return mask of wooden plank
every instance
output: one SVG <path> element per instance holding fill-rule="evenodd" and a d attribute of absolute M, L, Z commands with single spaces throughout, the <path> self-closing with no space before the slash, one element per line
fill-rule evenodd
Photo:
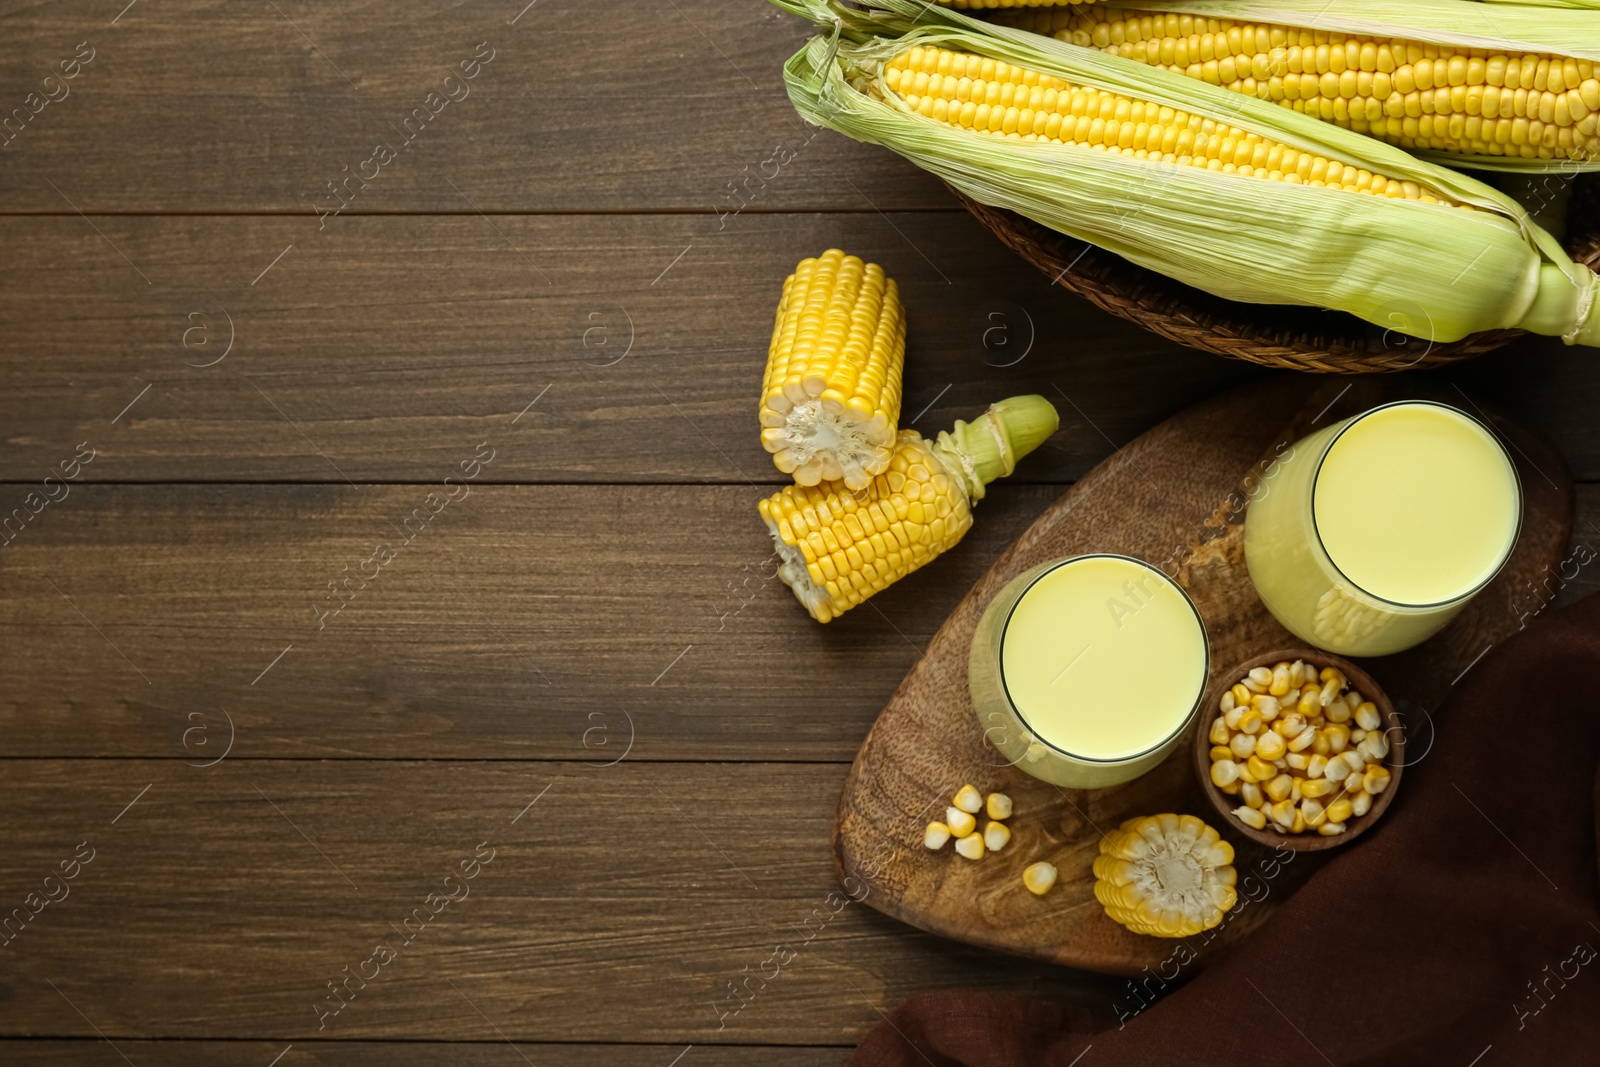
<path fill-rule="evenodd" d="M 0 480 L 39 480 L 87 439 L 101 453 L 84 480 L 436 481 L 485 438 L 501 447 L 489 481 L 782 481 L 755 433 L 755 400 L 781 281 L 799 260 L 840 242 L 886 267 L 902 286 L 911 322 L 904 419 L 934 432 L 1013 392 L 1044 392 L 1063 409 L 1065 427 L 1021 475 L 1058 482 L 1080 475 L 1118 444 L 1202 394 L 1253 375 L 1253 369 L 1181 350 L 1052 287 L 964 214 L 747 216 L 725 236 L 705 241 L 682 216 L 347 218 L 325 243 L 303 220 L 242 217 L 0 219 L 0 357 L 8 367 L 8 388 L 0 393 Z"/>
<path fill-rule="evenodd" d="M 666 4 L 625 0 L 361 3 L 330 7 L 293 0 L 255 7 L 214 0 L 171 8 L 156 4 L 83 8 L 13 4 L 5 17 L 8 61 L 0 78 L 0 107 L 22 109 L 6 129 L 8 211 L 85 212 L 275 212 L 315 219 L 315 206 L 340 204 L 328 187 L 353 175 L 344 213 L 675 210 L 694 213 L 699 226 L 746 200 L 753 210 L 857 210 L 948 207 L 951 201 L 933 179 L 886 152 L 803 126 L 782 89 L 781 66 L 805 41 L 810 27 L 766 4 L 687 0 Z M 92 58 L 66 80 L 57 66 L 79 52 Z"/>
<path fill-rule="evenodd" d="M 10 827 L 0 883 L 2 906 L 37 913 L 13 920 L 3 956 L 8 997 L 0 1034 L 61 1037 L 301 1039 L 513 1041 L 839 1045 L 853 1042 L 886 1009 L 914 991 L 955 986 L 1109 1002 L 1114 984 L 1098 977 L 968 949 L 908 930 L 859 903 L 873 893 L 870 866 L 842 894 L 828 855 L 828 826 L 845 767 L 832 764 L 623 764 L 601 769 L 569 764 L 482 762 L 253 761 L 231 758 L 207 770 L 165 761 L 16 761 L 0 782 L 0 806 Z M 728 983 L 749 984 L 734 1000 Z"/>
<path fill-rule="evenodd" d="M 240 757 L 401 757 L 615 759 L 635 736 L 631 759 L 849 759 L 877 712 L 959 596 L 1061 490 L 1053 486 L 995 486 L 965 543 L 864 607 L 825 627 L 810 620 L 775 575 L 771 542 L 753 507 L 762 492 L 749 486 L 474 486 L 427 522 L 429 486 L 337 486 L 76 486 L 0 548 L 0 751 L 9 756 L 141 755 L 204 762 L 219 754 L 231 734 Z"/>
<path fill-rule="evenodd" d="M 749 487 L 476 487 L 425 525 L 427 487 L 81 486 L 49 505 L 0 552 L 0 752 L 7 756 L 156 756 L 203 764 L 227 747 L 240 757 L 551 758 L 607 762 L 633 742 L 630 759 L 846 760 L 947 614 L 999 555 L 1059 494 L 1058 486 L 993 486 L 967 540 L 923 570 L 840 619 L 821 627 L 772 578 L 771 546 L 753 511 L 758 491 Z M 1593 564 L 1553 576 L 1521 599 L 1529 613 L 1557 595 L 1568 599 L 1600 587 Z M 1600 549 L 1600 487 L 1580 486 L 1577 538 Z M 395 552 L 365 589 L 357 578 L 340 587 L 345 607 L 321 621 L 316 610 L 334 612 L 327 583 L 371 572 L 378 542 Z"/>
<path fill-rule="evenodd" d="M 403 1041 L 383 1042 L 329 1041 L 268 1042 L 262 1041 L 156 1041 L 117 1039 L 115 1046 L 140 1067 L 374 1067 L 431 1067 L 443 1063 L 467 1067 L 524 1067 L 531 1062 L 543 1067 L 739 1067 L 757 1061 L 765 1067 L 841 1067 L 849 1052 L 844 1048 L 696 1044 L 686 1054 L 683 1045 L 573 1045 L 492 1041 L 488 1043 Z M 0 1040 L 0 1058 L 16 1067 L 80 1067 L 84 1064 L 121 1062 L 104 1040 Z"/>

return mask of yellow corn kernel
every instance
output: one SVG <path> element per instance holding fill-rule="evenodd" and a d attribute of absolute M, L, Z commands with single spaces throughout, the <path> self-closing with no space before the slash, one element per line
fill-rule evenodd
<path fill-rule="evenodd" d="M 987 795 L 985 809 L 990 818 L 996 820 L 1003 820 L 1010 817 L 1013 811 L 1013 803 L 1010 797 L 1005 794 L 996 792 Z"/>
<path fill-rule="evenodd" d="M 1307 725 L 1300 733 L 1288 741 L 1288 748 L 1291 753 L 1299 753 L 1308 748 L 1314 740 L 1317 732 L 1315 727 Z"/>
<path fill-rule="evenodd" d="M 940 850 L 952 835 L 949 827 L 944 823 L 937 821 L 931 821 L 926 825 L 924 841 L 926 847 L 931 850 Z"/>
<path fill-rule="evenodd" d="M 1352 815 L 1356 817 L 1364 816 L 1370 811 L 1372 804 L 1372 795 L 1360 790 L 1351 792 Z"/>
<path fill-rule="evenodd" d="M 983 839 L 986 849 L 991 852 L 1000 850 L 1011 840 L 1011 831 L 1001 822 L 992 820 L 986 823 L 983 833 Z"/>
<path fill-rule="evenodd" d="M 1227 745 L 1230 740 L 1230 731 L 1223 717 L 1219 716 L 1212 724 L 1208 737 L 1212 744 L 1222 746 Z"/>
<path fill-rule="evenodd" d="M 1327 818 L 1331 823 L 1345 823 L 1353 814 L 1353 803 L 1348 799 L 1342 797 L 1329 803 L 1326 810 Z"/>
<path fill-rule="evenodd" d="M 1362 789 L 1365 793 L 1377 796 L 1386 790 L 1391 780 L 1391 774 L 1386 768 L 1380 765 L 1373 764 L 1366 768 L 1362 781 Z"/>
<path fill-rule="evenodd" d="M 1210 758 L 1213 763 L 1224 760 L 1231 760 L 1233 757 L 1232 749 L 1228 746 L 1224 745 L 1212 746 L 1209 752 Z"/>
<path fill-rule="evenodd" d="M 1268 797 L 1275 803 L 1285 802 L 1290 797 L 1295 779 L 1290 774 L 1280 774 L 1266 782 L 1263 788 Z"/>
<path fill-rule="evenodd" d="M 1376 730 L 1382 722 L 1375 704 L 1369 701 L 1361 704 L 1355 709 L 1354 716 L 1356 721 L 1361 728 L 1368 731 Z"/>
<path fill-rule="evenodd" d="M 1029 866 L 1023 871 L 1022 878 L 1025 886 L 1031 893 L 1043 896 L 1055 883 L 1058 876 L 1057 868 L 1048 862 L 1038 862 Z"/>
<path fill-rule="evenodd" d="M 1239 718 L 1238 729 L 1247 735 L 1253 735 L 1261 731 L 1266 717 L 1263 712 L 1252 707 L 1243 710 Z"/>
<path fill-rule="evenodd" d="M 1288 693 L 1291 687 L 1290 676 L 1290 663 L 1284 662 L 1276 665 L 1272 670 L 1272 681 L 1268 691 L 1273 697 L 1281 697 Z"/>
<path fill-rule="evenodd" d="M 945 823 L 954 837 L 963 838 L 972 834 L 976 826 L 976 820 L 973 815 L 958 808 L 952 806 L 947 808 Z"/>
<path fill-rule="evenodd" d="M 984 836 L 974 833 L 957 839 L 954 846 L 956 852 L 969 860 L 978 860 L 984 856 L 986 849 Z"/>
<path fill-rule="evenodd" d="M 1261 811 L 1249 806 L 1242 806 L 1235 809 L 1233 814 L 1244 824 L 1258 830 L 1264 829 L 1267 821 L 1265 816 Z"/>
<path fill-rule="evenodd" d="M 1254 755 L 1246 763 L 1246 768 L 1257 782 L 1268 782 L 1277 776 L 1277 769 L 1271 764 L 1263 760 L 1259 755 Z"/>
<path fill-rule="evenodd" d="M 1287 750 L 1287 745 L 1282 736 L 1274 731 L 1266 731 L 1261 734 L 1256 743 L 1256 755 L 1265 760 L 1275 760 L 1282 757 Z"/>
<path fill-rule="evenodd" d="M 955 807 L 967 813 L 975 815 L 982 810 L 983 804 L 982 796 L 976 788 L 969 783 L 961 787 L 954 796 L 951 802 Z"/>
<path fill-rule="evenodd" d="M 1330 820 L 1324 822 L 1317 828 L 1317 832 L 1323 836 L 1334 836 L 1344 833 L 1347 827 L 1345 822 L 1338 822 Z"/>
<path fill-rule="evenodd" d="M 1210 769 L 1210 777 L 1214 785 L 1224 789 L 1238 780 L 1240 768 L 1238 764 L 1229 759 L 1223 759 L 1213 763 Z"/>
<path fill-rule="evenodd" d="M 1256 738 L 1248 733 L 1240 733 L 1233 737 L 1228 747 L 1236 760 L 1246 760 L 1255 752 Z"/>
<path fill-rule="evenodd" d="M 1253 783 L 1241 784 L 1239 796 L 1249 808 L 1259 808 L 1263 806 L 1264 800 L 1260 785 Z"/>

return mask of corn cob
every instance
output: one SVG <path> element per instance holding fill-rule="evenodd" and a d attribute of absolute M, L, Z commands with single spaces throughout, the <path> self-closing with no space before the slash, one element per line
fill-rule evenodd
<path fill-rule="evenodd" d="M 1008 12 L 1002 17 L 1008 24 L 1168 70 L 1281 105 L 1406 148 L 1468 157 L 1498 157 L 1505 163 L 1559 160 L 1600 167 L 1600 65 L 1585 56 L 1578 38 L 1560 52 L 1475 47 L 1449 43 L 1449 32 L 1422 30 L 1401 36 L 1329 31 L 1326 0 L 1262 3 L 1196 0 L 1178 8 L 1160 4 Z M 1485 10 L 1464 0 L 1429 0 L 1420 9 L 1470 21 Z M 1600 41 L 1600 25 L 1592 15 L 1554 15 L 1588 32 L 1589 41 Z M 1334 19 L 1362 9 L 1342 3 Z M 1408 11 L 1393 15 L 1396 24 L 1416 14 Z M 1505 20 L 1496 9 L 1490 27 Z M 1401 25 L 1378 24 L 1397 32 Z"/>
<path fill-rule="evenodd" d="M 972 54 L 935 47 L 913 47 L 894 57 L 884 69 L 885 84 L 915 112 L 962 129 L 1067 144 L 1079 144 L 1166 163 L 1296 184 L 1302 183 L 1437 204 L 1439 197 L 1413 182 L 1401 182 L 1283 144 L 1245 130 L 1122 95 L 1071 84 L 1064 80 Z"/>
<path fill-rule="evenodd" d="M 826 623 L 957 544 L 971 526 L 971 506 L 984 496 L 987 483 L 1012 472 L 1018 460 L 1033 450 L 1059 426 L 1057 411 L 1041 396 L 1021 396 L 997 403 L 971 425 L 962 421 L 930 443 L 913 430 L 902 431 L 887 468 L 860 491 L 849 491 L 836 482 L 813 486 L 788 486 L 757 505 L 771 533 L 781 561 L 779 573 L 814 619 Z"/>
<path fill-rule="evenodd" d="M 834 249 L 801 262 L 785 283 L 776 318 L 763 385 L 760 417 L 762 442 L 779 470 L 791 474 L 801 486 L 842 479 L 850 489 L 860 489 L 887 467 L 897 433 L 905 339 L 905 321 L 896 286 L 879 267 Z"/>
<path fill-rule="evenodd" d="M 1570 343 L 1600 344 L 1599 277 L 1577 263 L 1510 198 L 1483 183 L 1395 147 L 1273 104 L 1136 62 L 908 0 L 862 0 L 875 10 L 863 15 L 831 0 L 772 0 L 836 31 L 813 40 L 784 69 L 791 100 L 807 120 L 897 151 L 981 203 L 1003 207 L 1220 297 L 1249 302 L 1313 305 L 1348 312 L 1376 325 L 1433 341 L 1455 341 L 1479 331 L 1512 327 L 1561 336 Z"/>
<path fill-rule="evenodd" d="M 1096 877 L 1095 894 L 1111 919 L 1137 933 L 1161 937 L 1187 937 L 1217 925 L 1236 901 L 1233 848 L 1200 819 L 1187 815 L 1164 814 L 1128 820 L 1103 838 L 1092 868 Z"/>

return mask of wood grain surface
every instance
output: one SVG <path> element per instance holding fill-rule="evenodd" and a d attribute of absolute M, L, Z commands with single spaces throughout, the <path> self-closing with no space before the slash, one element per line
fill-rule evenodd
<path fill-rule="evenodd" d="M 967 683 L 968 651 L 985 607 L 1012 578 L 1048 560 L 1094 552 L 1120 552 L 1146 560 L 1174 578 L 1190 595 L 1206 626 L 1213 681 L 1260 653 L 1301 644 L 1273 618 L 1250 585 L 1242 538 L 1249 493 L 1272 476 L 1273 460 L 1309 432 L 1388 400 L 1438 396 L 1440 389 L 1367 377 L 1343 384 L 1306 378 L 1248 386 L 1162 423 L 1107 460 L 1042 515 L 978 582 L 946 621 L 872 727 L 845 783 L 834 834 L 836 860 L 842 879 L 877 855 L 889 856 L 873 906 L 921 928 L 975 944 L 1112 974 L 1191 973 L 1258 927 L 1323 858 L 1265 847 L 1215 816 L 1196 779 L 1190 737 L 1210 723 L 1203 709 L 1169 758 L 1141 778 L 1103 790 L 1064 789 L 1031 777 L 993 747 L 973 710 Z M 1573 527 L 1573 487 L 1559 453 L 1523 428 L 1501 423 L 1523 486 L 1522 536 L 1501 574 L 1443 631 L 1405 654 L 1357 661 L 1378 680 L 1411 729 L 1426 730 L 1455 682 L 1492 646 L 1521 630 L 1527 589 L 1563 567 Z M 1168 812 L 1198 815 L 1235 844 L 1240 901 L 1217 928 L 1179 941 L 1135 934 L 1111 920 L 1094 896 L 1093 862 L 1105 833 L 1129 819 Z M 1011 844 L 976 863 L 922 846 L 923 828 L 962 783 L 1012 796 Z M 1042 859 L 1055 864 L 1061 878 L 1047 895 L 1037 898 L 1022 885 L 1022 869 Z"/>
<path fill-rule="evenodd" d="M 827 835 L 851 758 L 874 718 L 966 591 L 1067 486 L 1162 419 L 1264 372 L 1180 350 L 1063 294 L 983 232 L 929 177 L 891 155 L 796 123 L 777 71 L 810 30 L 757 0 L 351 0 L 0 3 L 0 186 L 0 817 L 0 1063 L 538 1065 L 829 1065 L 906 995 L 937 988 L 1005 989 L 1110 1009 L 1122 985 L 1087 972 L 1007 957 L 917 931 L 874 910 L 883 872 L 764 987 L 759 974 L 778 946 L 804 939 L 839 898 Z M 1006 394 L 1041 391 L 1062 408 L 1063 430 L 986 499 L 964 544 L 858 612 L 819 628 L 774 581 L 753 501 L 780 482 L 749 422 L 776 294 L 795 261 L 834 244 L 884 264 L 901 285 L 910 319 L 905 421 L 934 431 Z M 1439 378 L 1547 433 L 1582 481 L 1600 481 L 1600 382 L 1584 353 L 1532 341 Z M 372 952 L 481 841 L 498 850 L 471 889 L 320 1031 L 315 998 Z M 44 881 L 85 842 L 96 851 L 58 902 Z M 1600 485 L 1579 488 L 1579 539 L 1600 540 Z M 1600 586 L 1587 566 L 1546 586 L 1557 603 Z"/>

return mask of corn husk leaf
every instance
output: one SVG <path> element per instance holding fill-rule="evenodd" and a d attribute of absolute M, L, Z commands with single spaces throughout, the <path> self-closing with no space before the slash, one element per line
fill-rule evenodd
<path fill-rule="evenodd" d="M 1572 261 L 1514 200 L 1474 179 L 1417 159 L 1403 150 L 1263 101 L 1147 65 L 907 0 L 872 0 L 873 12 L 856 11 L 823 0 L 772 0 L 832 30 L 810 42 L 784 66 L 790 98 L 804 118 L 862 141 L 889 147 L 984 204 L 1006 208 L 1212 294 L 1239 301 L 1329 307 L 1426 340 L 1452 341 L 1482 330 L 1516 326 L 1600 345 L 1600 314 L 1587 323 L 1600 278 Z M 1419 185 L 1477 211 L 1154 163 L 1075 145 L 990 136 L 956 128 L 911 111 L 882 81 L 882 67 L 890 58 L 919 43 L 967 51 L 1229 123 L 1298 149 Z"/>

